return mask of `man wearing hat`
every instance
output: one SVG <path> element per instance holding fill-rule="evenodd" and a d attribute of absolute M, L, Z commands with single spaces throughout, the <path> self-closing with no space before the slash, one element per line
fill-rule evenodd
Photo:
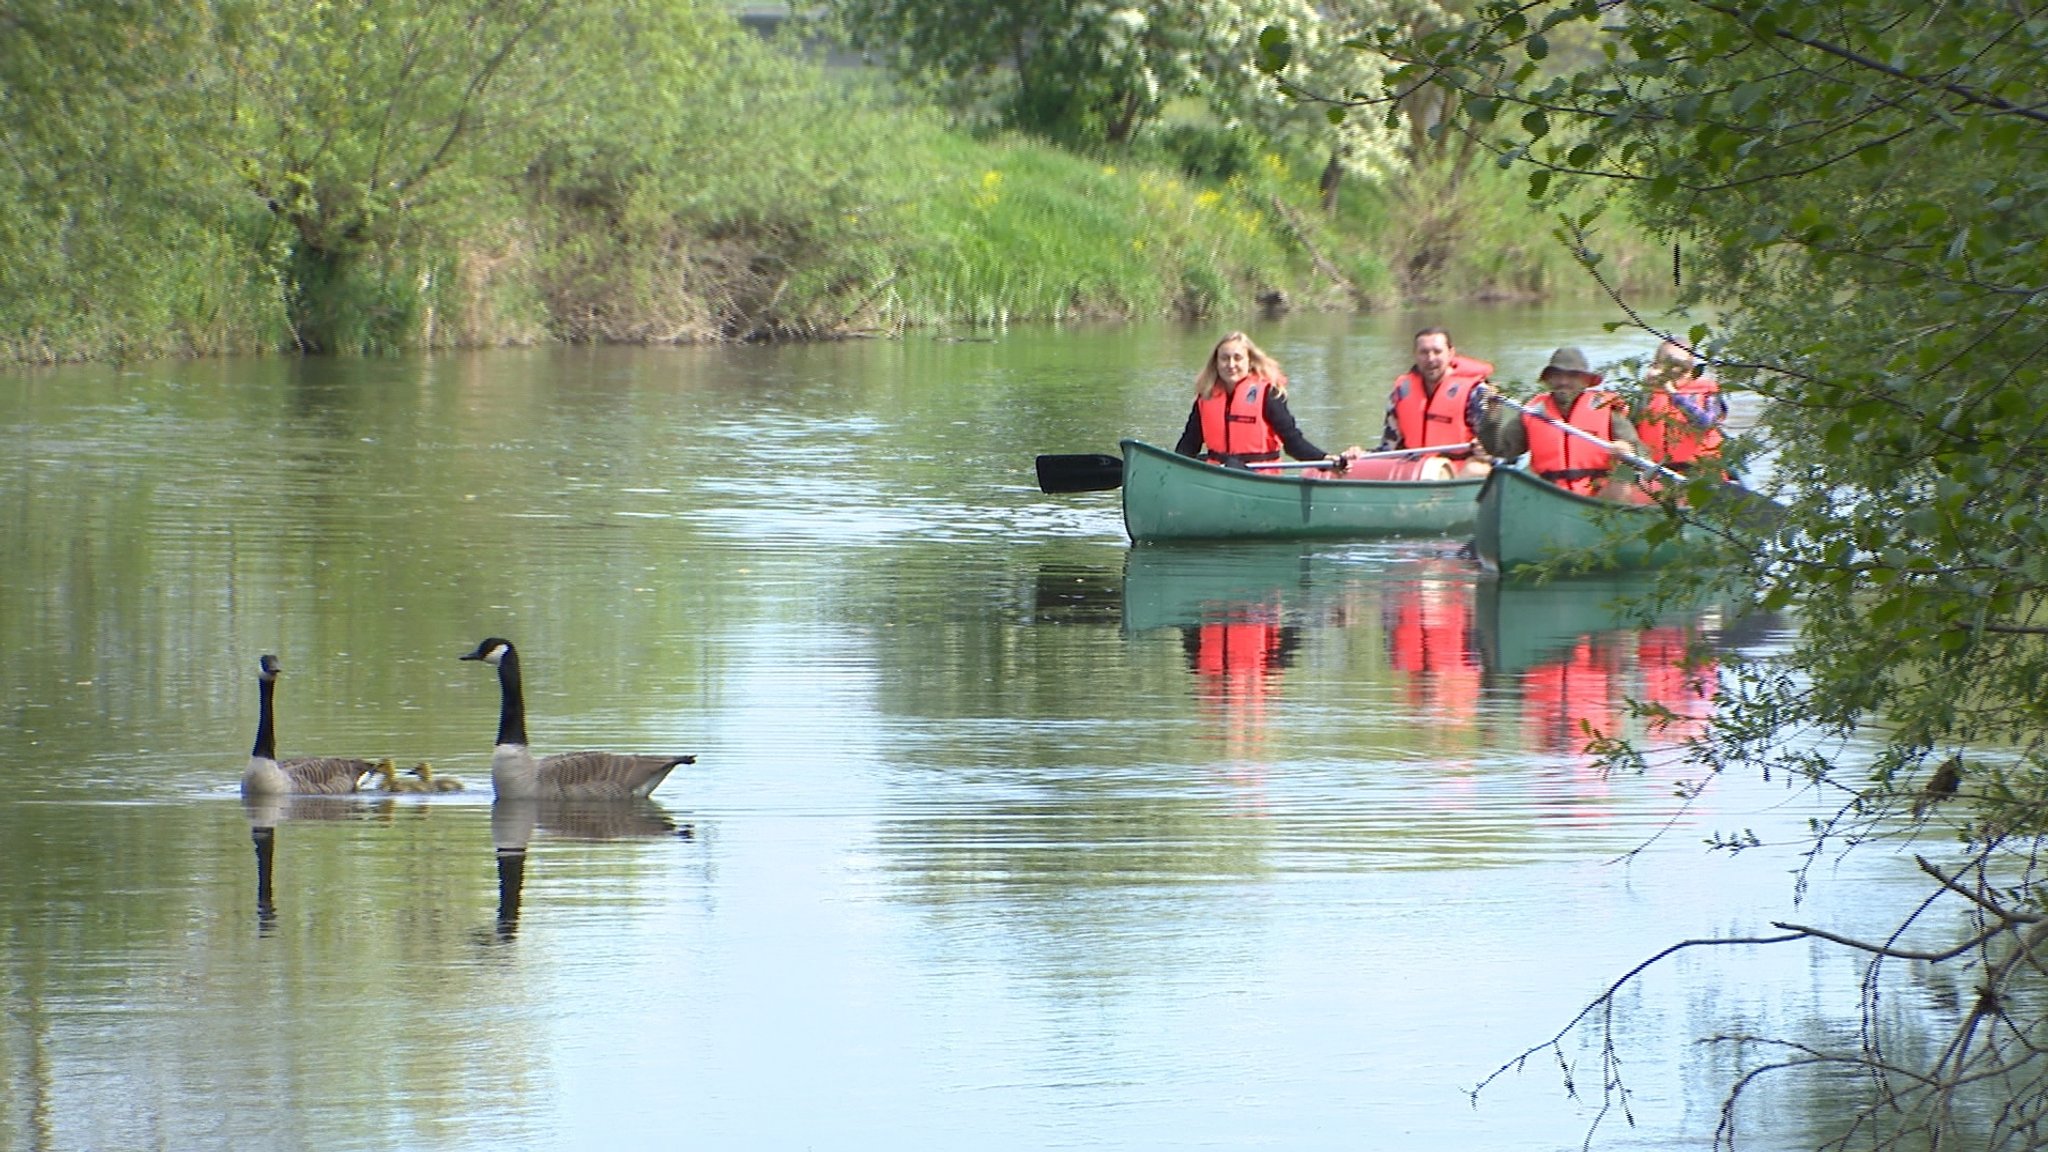
<path fill-rule="evenodd" d="M 1574 493 L 1589 496 L 1601 495 L 1619 449 L 1642 457 L 1644 448 L 1632 425 L 1625 400 L 1598 388 L 1602 378 L 1593 372 L 1585 354 L 1576 347 L 1557 348 L 1538 377 L 1549 390 L 1528 403 L 1529 413 L 1519 413 L 1499 403 L 1491 404 L 1479 435 L 1490 454 L 1505 460 L 1528 452 L 1528 470 Z M 1558 427 L 1566 423 L 1608 444 L 1603 447 Z"/>

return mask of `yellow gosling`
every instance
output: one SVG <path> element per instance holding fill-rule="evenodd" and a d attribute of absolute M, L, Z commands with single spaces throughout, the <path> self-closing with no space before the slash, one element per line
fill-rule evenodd
<path fill-rule="evenodd" d="M 387 758 L 378 763 L 372 771 L 374 775 L 382 778 L 382 791 L 396 793 L 419 793 L 428 791 L 427 785 L 419 780 L 408 778 L 401 778 L 398 774 L 393 760 Z"/>
<path fill-rule="evenodd" d="M 443 792 L 455 792 L 464 791 L 466 786 L 460 778 L 435 775 L 430 763 L 422 760 L 407 772 L 417 778 L 426 791 Z"/>

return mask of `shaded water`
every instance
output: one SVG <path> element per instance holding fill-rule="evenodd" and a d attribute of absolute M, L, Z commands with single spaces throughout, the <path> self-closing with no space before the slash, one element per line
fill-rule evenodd
<path fill-rule="evenodd" d="M 1503 588 L 1480 582 L 1457 540 L 1131 550 L 1112 493 L 1050 499 L 1031 486 L 1033 453 L 1110 450 L 1123 434 L 1171 443 L 1215 330 L 1141 327 L 780 349 L 531 351 L 369 362 L 244 361 L 44 372 L 0 379 L 0 710 L 0 1146 L 27 1148 L 1574 1148 L 1596 1109 L 1562 1094 L 1548 1056 L 1468 1102 L 1465 1090 L 1558 1027 L 1625 968 L 1681 937 L 1752 932 L 1793 912 L 1788 868 L 1811 802 L 1778 786 L 1737 779 L 1684 807 L 1668 753 L 1642 777 L 1602 778 L 1579 751 L 1583 723 L 1626 727 L 1625 694 L 1704 714 L 1676 652 L 1776 643 L 1772 629 L 1704 607 L 1640 630 L 1607 607 L 1615 587 Z M 1801 951 L 1688 956 L 1623 999 L 1635 1129 L 1608 1122 L 1603 1147 L 1706 1146 L 1732 1060 L 1692 1039 L 1733 1028 L 1811 1035 L 1853 1025 L 1854 968 Z M 498 695 L 488 670 L 455 658 L 491 633 L 521 645 L 535 748 L 696 752 L 644 806 L 493 811 L 486 790 Z M 1256 331 L 1288 368 L 1305 429 L 1328 446 L 1372 441 L 1410 330 L 1432 317 L 1297 318 Z M 255 727 L 255 658 L 280 654 L 279 752 L 426 759 L 471 791 L 242 806 L 234 790 Z M 1597 361 L 1644 351 L 1583 309 L 1455 313 L 1460 346 L 1526 381 L 1558 343 L 1581 343 Z M 1881 856 L 1844 865 L 1796 915 L 1852 931 L 1917 889 L 1908 866 Z M 1796 1147 L 1832 1104 L 1785 1093 L 1748 1147 Z M 1746 827 L 1773 847 L 1710 857 L 1701 838 Z M 269 889 L 260 891 L 256 840 L 270 841 Z"/>

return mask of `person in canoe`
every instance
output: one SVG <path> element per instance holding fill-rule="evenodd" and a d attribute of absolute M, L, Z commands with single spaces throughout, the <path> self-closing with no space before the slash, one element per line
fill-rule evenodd
<path fill-rule="evenodd" d="M 1492 457 L 1505 461 L 1528 452 L 1528 470 L 1567 490 L 1586 497 L 1607 495 L 1633 500 L 1639 487 L 1631 483 L 1609 492 L 1615 449 L 1643 457 L 1644 453 L 1624 398 L 1598 387 L 1602 378 L 1592 371 L 1584 352 L 1576 347 L 1558 348 L 1538 376 L 1548 390 L 1531 401 L 1525 414 L 1499 403 L 1490 403 L 1479 430 L 1481 440 Z M 1568 424 L 1608 444 L 1606 448 L 1558 428 L 1552 421 Z"/>
<path fill-rule="evenodd" d="M 1448 450 L 1444 457 L 1423 457 L 1422 461 L 1444 460 L 1448 465 L 1447 476 L 1482 475 L 1491 468 L 1491 460 L 1476 433 L 1484 418 L 1484 399 L 1491 387 L 1488 379 L 1493 365 L 1458 353 L 1447 330 L 1430 326 L 1414 334 L 1412 367 L 1394 380 L 1377 451 L 1443 446 Z"/>
<path fill-rule="evenodd" d="M 1287 405 L 1287 381 L 1277 362 L 1241 332 L 1230 332 L 1216 344 L 1198 377 L 1196 395 L 1175 452 L 1228 466 L 1280 459 L 1282 449 L 1295 460 L 1329 459 L 1331 455 L 1305 438 Z M 1341 473 L 1363 450 L 1354 445 L 1335 458 L 1333 468 Z"/>
<path fill-rule="evenodd" d="M 1645 380 L 1646 401 L 1634 427 L 1650 459 L 1681 473 L 1691 473 L 1696 462 L 1718 455 L 1722 440 L 1720 426 L 1727 418 L 1727 406 L 1714 379 L 1699 373 L 1696 358 L 1689 346 L 1667 338 L 1657 348 Z"/>

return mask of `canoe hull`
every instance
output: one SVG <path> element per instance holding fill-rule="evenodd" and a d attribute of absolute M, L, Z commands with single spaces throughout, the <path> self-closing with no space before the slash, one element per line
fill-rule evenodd
<path fill-rule="evenodd" d="M 1304 478 L 1283 473 L 1265 474 L 1219 467 L 1136 441 L 1124 440 L 1123 509 L 1126 530 L 1134 543 L 1180 540 L 1274 540 L 1452 534 L 1470 530 L 1475 523 L 1479 478 L 1438 481 L 1362 481 Z"/>
<path fill-rule="evenodd" d="M 1478 496 L 1474 545 L 1482 567 L 1490 574 L 1503 575 L 1569 557 L 1574 567 L 1607 572 L 1650 571 L 1675 561 L 1683 550 L 1678 540 L 1661 542 L 1654 547 L 1645 542 L 1644 533 L 1665 515 L 1659 508 L 1589 498 L 1570 493 L 1519 468 L 1495 468 Z"/>

